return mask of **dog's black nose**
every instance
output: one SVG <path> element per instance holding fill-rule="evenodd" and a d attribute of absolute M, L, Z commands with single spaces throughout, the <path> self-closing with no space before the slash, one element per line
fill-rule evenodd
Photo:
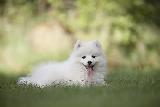
<path fill-rule="evenodd" d="M 90 61 L 88 61 L 88 64 L 91 65 L 93 63 Z"/>

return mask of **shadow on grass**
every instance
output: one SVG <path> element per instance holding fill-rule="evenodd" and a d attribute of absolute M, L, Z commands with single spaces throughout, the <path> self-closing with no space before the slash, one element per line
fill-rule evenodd
<path fill-rule="evenodd" d="M 0 106 L 3 107 L 45 107 L 43 106 L 50 107 L 106 107 L 104 106 L 113 107 L 117 106 L 122 107 L 158 107 L 160 104 L 160 70 L 144 71 L 119 70 L 115 70 L 117 71 L 110 72 L 107 77 L 107 86 L 99 87 L 84 87 L 86 88 L 78 87 L 51 87 L 43 88 L 43 89 L 30 86 L 18 86 L 16 83 L 18 76 L 14 76 L 10 77 L 5 75 L 0 75 Z"/>

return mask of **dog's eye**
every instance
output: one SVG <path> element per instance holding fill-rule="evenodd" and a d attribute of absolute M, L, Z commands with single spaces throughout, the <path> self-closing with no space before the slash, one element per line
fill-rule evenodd
<path fill-rule="evenodd" d="M 97 56 L 92 55 L 92 58 L 95 58 Z"/>
<path fill-rule="evenodd" d="M 85 56 L 81 57 L 84 59 L 87 57 Z"/>

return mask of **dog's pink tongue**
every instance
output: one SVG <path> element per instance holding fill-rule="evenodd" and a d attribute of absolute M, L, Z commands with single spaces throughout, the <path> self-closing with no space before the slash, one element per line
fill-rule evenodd
<path fill-rule="evenodd" d="M 91 79 L 93 75 L 93 67 L 88 67 L 87 71 L 88 69 L 88 79 Z"/>

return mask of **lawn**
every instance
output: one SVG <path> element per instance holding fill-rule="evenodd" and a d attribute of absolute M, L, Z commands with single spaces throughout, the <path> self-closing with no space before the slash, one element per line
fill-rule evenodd
<path fill-rule="evenodd" d="M 99 87 L 94 87 L 96 86 L 81 88 L 83 87 L 50 87 L 41 89 L 39 88 L 28 86 L 17 86 L 16 81 L 18 76 L 12 76 L 0 75 L 0 107 L 160 107 L 160 70 L 131 70 L 124 69 L 113 71 L 109 73 L 106 80 L 107 82 L 107 86 Z"/>

